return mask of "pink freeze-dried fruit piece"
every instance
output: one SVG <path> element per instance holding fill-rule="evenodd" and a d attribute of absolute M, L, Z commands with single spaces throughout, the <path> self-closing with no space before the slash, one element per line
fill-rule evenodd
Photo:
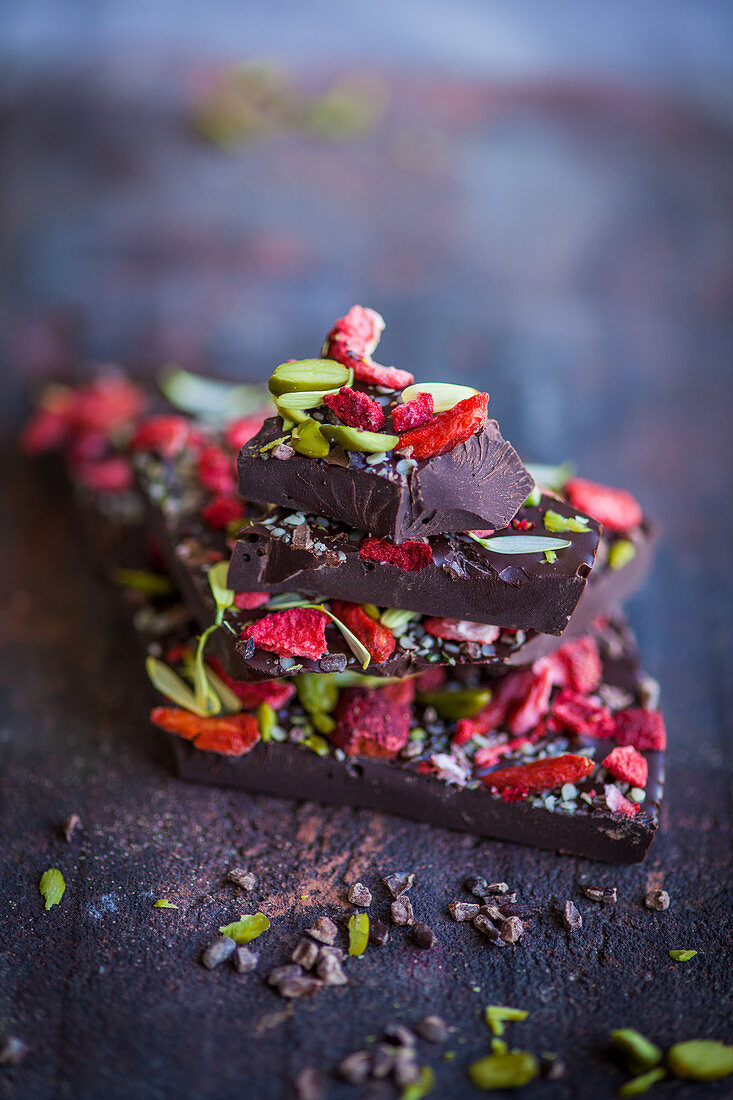
<path fill-rule="evenodd" d="M 353 369 L 355 379 L 372 385 L 401 390 L 414 382 L 414 376 L 409 372 L 377 364 L 370 358 L 378 343 L 385 326 L 383 318 L 374 310 L 356 305 L 349 310 L 348 314 L 337 321 L 326 339 L 323 351 L 325 355 Z"/>
<path fill-rule="evenodd" d="M 489 397 L 488 393 L 479 393 L 459 402 L 450 409 L 440 413 L 427 424 L 404 434 L 400 440 L 400 448 L 409 448 L 412 456 L 419 460 L 429 459 L 452 451 L 458 445 L 465 442 L 480 430 L 486 420 Z"/>
<path fill-rule="evenodd" d="M 256 417 L 240 418 L 228 424 L 224 432 L 224 438 L 227 445 L 236 455 L 244 444 L 254 437 L 260 429 L 264 421 L 264 416 Z"/>
<path fill-rule="evenodd" d="M 646 760 L 633 746 L 615 747 L 602 761 L 602 765 L 616 778 L 630 784 L 634 787 L 645 788 L 648 777 L 648 765 Z"/>
<path fill-rule="evenodd" d="M 459 743 L 478 735 L 484 735 L 502 729 L 510 711 L 515 704 L 519 704 L 531 689 L 534 677 L 530 670 L 523 670 L 508 674 L 501 679 L 488 704 L 472 718 L 459 719 L 456 725 L 456 734 L 453 739 Z"/>
<path fill-rule="evenodd" d="M 584 735 L 600 739 L 610 738 L 614 732 L 614 720 L 608 708 L 598 704 L 590 698 L 565 688 L 558 694 L 553 703 L 548 727 L 555 731 L 566 731 L 580 735 Z"/>
<path fill-rule="evenodd" d="M 212 492 L 234 494 L 236 490 L 235 466 L 231 456 L 220 447 L 212 444 L 201 449 L 197 463 L 197 473 L 198 479 L 202 486 Z"/>
<path fill-rule="evenodd" d="M 330 741 L 349 755 L 361 755 L 378 758 L 392 758 L 407 744 L 412 715 L 410 706 L 390 699 L 383 690 L 371 691 L 360 688 L 348 688 L 341 691 L 338 702 L 333 712 L 336 725 L 328 736 Z"/>
<path fill-rule="evenodd" d="M 583 478 L 572 478 L 566 483 L 564 491 L 572 506 L 594 518 L 610 531 L 626 531 L 641 524 L 643 517 L 642 509 L 635 497 L 629 491 L 614 488 Z"/>
<path fill-rule="evenodd" d="M 359 544 L 359 555 L 364 560 L 393 565 L 408 572 L 417 572 L 429 565 L 433 561 L 432 550 L 429 543 L 412 540 L 407 540 L 399 544 L 395 544 L 385 539 L 369 536 Z"/>
<path fill-rule="evenodd" d="M 244 517 L 246 509 L 242 501 L 237 497 L 226 494 L 218 494 L 201 509 L 202 517 L 209 527 L 215 530 L 225 529 L 227 525 L 237 519 Z"/>
<path fill-rule="evenodd" d="M 640 809 L 639 805 L 625 798 L 615 785 L 609 784 L 604 787 L 604 795 L 607 806 L 611 812 L 620 814 L 627 817 L 635 817 L 638 813 Z"/>
<path fill-rule="evenodd" d="M 333 411 L 343 423 L 358 429 L 372 431 L 378 431 L 384 423 L 385 417 L 382 407 L 365 393 L 344 385 L 337 394 L 329 394 L 324 397 L 324 404 Z"/>
<path fill-rule="evenodd" d="M 185 418 L 177 415 L 160 415 L 149 417 L 138 425 L 130 444 L 132 451 L 152 452 L 165 459 L 172 459 L 181 454 L 189 439 L 190 424 Z"/>
<path fill-rule="evenodd" d="M 392 411 L 392 421 L 396 432 L 401 433 L 420 427 L 429 422 L 433 416 L 434 406 L 433 394 L 422 390 L 416 397 L 409 401 L 395 406 Z"/>
<path fill-rule="evenodd" d="M 542 660 L 535 662 L 532 672 L 532 681 L 525 695 L 512 705 L 508 711 L 505 724 L 509 732 L 515 735 L 525 734 L 532 730 L 547 713 L 553 684 L 552 683 L 551 668 L 548 662 Z"/>
<path fill-rule="evenodd" d="M 263 606 L 268 603 L 271 598 L 271 593 L 259 592 L 241 591 L 235 593 L 234 601 L 234 605 L 239 608 L 245 610 L 251 610 Z"/>
<path fill-rule="evenodd" d="M 295 693 L 295 687 L 291 680 L 249 681 L 238 681 L 229 676 L 219 660 L 213 656 L 207 659 L 207 663 L 239 698 L 245 708 L 254 708 L 265 702 L 277 710 L 286 704 Z"/>
<path fill-rule="evenodd" d="M 615 730 L 614 737 L 617 743 L 622 746 L 632 746 L 640 751 L 665 750 L 667 742 L 665 723 L 662 711 L 648 711 L 642 708 L 629 708 L 615 713 Z"/>
<path fill-rule="evenodd" d="M 472 641 L 483 644 L 491 644 L 499 637 L 500 628 L 492 625 L 468 621 L 434 617 L 426 619 L 423 625 L 426 631 L 430 634 L 441 639 L 459 641 L 457 642 Z"/>
<path fill-rule="evenodd" d="M 129 459 L 120 454 L 92 462 L 81 463 L 74 468 L 74 476 L 86 487 L 96 492 L 125 492 L 133 487 L 133 474 Z"/>
<path fill-rule="evenodd" d="M 241 635 L 244 639 L 252 638 L 258 648 L 287 657 L 302 656 L 317 660 L 327 652 L 325 629 L 329 621 L 328 616 L 323 612 L 314 608 L 292 608 L 272 613 L 246 626 Z"/>
<path fill-rule="evenodd" d="M 577 693 L 586 694 L 595 691 L 601 683 L 603 672 L 603 667 L 596 641 L 591 635 L 585 635 L 566 643 L 548 658 L 552 664 L 553 674 L 553 682 L 559 686 L 568 688 Z"/>

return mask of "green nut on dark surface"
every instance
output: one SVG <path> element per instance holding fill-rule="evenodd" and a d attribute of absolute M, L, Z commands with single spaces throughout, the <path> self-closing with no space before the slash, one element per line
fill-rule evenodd
<path fill-rule="evenodd" d="M 312 715 L 320 714 L 327 715 L 335 708 L 339 695 L 339 690 L 330 673 L 306 673 L 296 678 L 295 683 L 297 693 L 300 701 L 305 710 Z M 330 732 L 328 729 L 321 732 Z"/>
<path fill-rule="evenodd" d="M 273 395 L 278 396 L 296 391 L 337 390 L 345 385 L 350 385 L 353 380 L 353 370 L 333 360 L 323 359 L 307 359 L 296 362 L 281 364 L 275 370 L 268 380 L 268 387 Z"/>
<path fill-rule="evenodd" d="M 676 1077 L 698 1081 L 708 1081 L 720 1079 L 733 1073 L 733 1046 L 714 1040 L 691 1040 L 674 1045 L 668 1052 L 667 1063 L 669 1069 Z"/>
<path fill-rule="evenodd" d="M 295 451 L 308 457 L 319 458 L 325 457 L 329 452 L 330 446 L 328 441 L 321 432 L 321 426 L 313 418 L 308 418 L 297 424 L 290 438 L 290 443 Z"/>
<path fill-rule="evenodd" d="M 466 688 L 453 691 L 434 691 L 420 694 L 419 699 L 426 706 L 432 706 L 441 717 L 450 720 L 475 717 L 489 702 L 492 694 L 490 689 L 470 689 Z"/>
<path fill-rule="evenodd" d="M 532 1053 L 525 1051 L 512 1051 L 505 1053 L 494 1053 L 474 1063 L 468 1067 L 469 1078 L 477 1088 L 486 1090 L 516 1088 L 526 1084 L 539 1075 L 539 1063 Z"/>
<path fill-rule="evenodd" d="M 613 1047 L 621 1056 L 631 1072 L 640 1073 L 658 1065 L 662 1060 L 663 1054 L 662 1050 L 634 1029 L 629 1028 L 615 1030 L 611 1036 Z"/>
<path fill-rule="evenodd" d="M 395 435 L 366 431 L 347 426 L 324 424 L 322 428 L 323 434 L 331 441 L 342 446 L 345 450 L 376 454 L 393 450 L 399 443 L 399 437 Z"/>

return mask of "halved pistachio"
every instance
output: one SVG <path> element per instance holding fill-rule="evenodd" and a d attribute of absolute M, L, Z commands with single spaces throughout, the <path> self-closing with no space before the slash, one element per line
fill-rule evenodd
<path fill-rule="evenodd" d="M 308 359 L 279 365 L 267 381 L 270 392 L 277 396 L 296 391 L 305 391 L 338 389 L 345 385 L 351 385 L 353 378 L 353 370 L 333 360 L 325 359 Z"/>
<path fill-rule="evenodd" d="M 467 688 L 450 691 L 440 691 L 421 693 L 419 698 L 424 705 L 433 707 L 441 717 L 451 720 L 474 717 L 487 705 L 491 698 L 491 689 L 471 689 Z"/>
<path fill-rule="evenodd" d="M 470 387 L 456 384 L 437 382 L 417 383 L 407 387 L 401 393 L 401 400 L 406 403 L 425 391 L 433 396 L 434 409 L 436 413 L 453 408 L 457 403 L 474 395 L 480 391 Z"/>
<path fill-rule="evenodd" d="M 279 411 L 284 409 L 289 416 L 293 411 L 300 411 L 315 408 L 321 405 L 325 396 L 338 393 L 338 388 L 331 389 L 301 390 L 295 390 L 279 395 L 276 401 L 276 405 Z"/>
<path fill-rule="evenodd" d="M 325 424 L 320 427 L 324 435 L 330 440 L 340 445 L 346 450 L 372 454 L 391 451 L 399 444 L 399 437 L 395 435 L 366 431 L 342 425 L 331 425 Z"/>
<path fill-rule="evenodd" d="M 290 439 L 290 444 L 295 451 L 308 457 L 321 458 L 328 454 L 330 447 L 329 443 L 322 432 L 320 424 L 312 418 L 306 418 L 296 425 Z"/>

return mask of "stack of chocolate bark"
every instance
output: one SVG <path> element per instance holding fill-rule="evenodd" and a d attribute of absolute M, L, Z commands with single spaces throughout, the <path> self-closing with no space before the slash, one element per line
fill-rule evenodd
<path fill-rule="evenodd" d="M 416 383 L 408 372 L 378 365 L 372 357 L 384 324 L 378 313 L 356 306 L 334 326 L 318 359 L 285 363 L 268 380 L 277 415 L 220 429 L 169 414 L 136 422 L 128 441 L 148 527 L 201 634 L 193 638 L 185 616 L 169 616 L 149 644 L 148 673 L 170 704 L 153 710 L 152 722 L 171 733 L 181 776 L 292 797 L 367 806 L 474 833 L 627 863 L 644 857 L 658 824 L 666 736 L 655 683 L 641 673 L 633 638 L 618 609 L 647 573 L 655 532 L 632 495 L 575 477 L 564 467 L 526 467 L 488 414 L 489 395 L 447 383 Z M 231 456 L 238 451 L 236 485 Z"/>

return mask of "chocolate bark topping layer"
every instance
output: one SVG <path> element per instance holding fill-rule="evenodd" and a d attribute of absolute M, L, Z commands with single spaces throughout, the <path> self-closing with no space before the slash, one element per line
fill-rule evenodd
<path fill-rule="evenodd" d="M 287 452 L 261 452 L 261 448 L 284 435 L 280 417 L 268 418 L 258 434 L 243 446 L 238 459 L 240 493 L 248 500 L 311 512 L 398 542 L 458 530 L 507 527 L 530 492 L 534 484 L 513 447 L 500 434 L 497 422 L 489 419 L 476 434 L 447 453 L 425 460 L 410 459 L 397 450 L 386 454 L 375 463 L 374 456 L 334 447 L 324 460 Z"/>

